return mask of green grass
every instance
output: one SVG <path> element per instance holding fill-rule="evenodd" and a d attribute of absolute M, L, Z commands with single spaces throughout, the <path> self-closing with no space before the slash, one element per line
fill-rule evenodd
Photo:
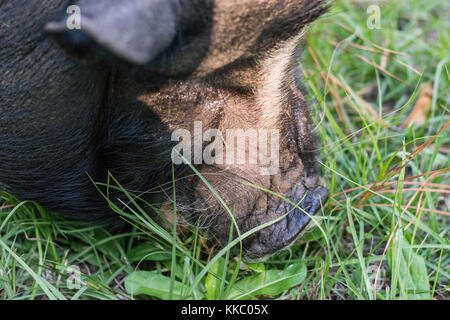
<path fill-rule="evenodd" d="M 294 246 L 263 263 L 245 264 L 229 250 L 232 245 L 239 247 L 239 240 L 224 248 L 215 248 L 195 230 L 181 238 L 153 223 L 134 200 L 123 210 L 113 206 L 115 211 L 135 226 L 134 231 L 123 234 L 111 234 L 102 229 L 64 220 L 48 213 L 35 203 L 20 202 L 6 194 L 0 194 L 0 299 L 230 299 L 243 298 L 314 299 L 446 299 L 450 297 L 448 283 L 450 272 L 449 217 L 444 214 L 450 212 L 449 129 L 444 127 L 449 122 L 450 36 L 448 31 L 449 7 L 446 0 L 426 1 L 381 1 L 381 30 L 371 30 L 366 27 L 366 9 L 372 2 L 338 1 L 333 9 L 309 30 L 305 39 L 305 51 L 301 61 L 320 140 L 320 169 L 332 193 L 319 227 L 313 228 Z M 422 91 L 422 84 L 435 83 L 426 123 L 405 128 L 400 127 L 411 113 Z M 81 284 L 79 288 L 71 286 L 76 276 L 70 266 L 75 266 L 81 272 Z M 110 187 L 121 187 L 113 178 Z"/>

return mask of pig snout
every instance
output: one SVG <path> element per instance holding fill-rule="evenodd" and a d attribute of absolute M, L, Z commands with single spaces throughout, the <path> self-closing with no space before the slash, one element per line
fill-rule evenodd
<path fill-rule="evenodd" d="M 276 208 L 272 209 L 277 217 L 285 216 L 283 219 L 258 232 L 254 237 L 244 244 L 246 253 L 244 258 L 247 260 L 259 260 L 280 250 L 287 247 L 292 244 L 311 221 L 311 217 L 326 203 L 330 192 L 325 187 L 319 186 L 302 194 L 304 189 L 295 185 L 291 192 L 291 196 L 288 201 L 284 200 L 280 201 Z"/>

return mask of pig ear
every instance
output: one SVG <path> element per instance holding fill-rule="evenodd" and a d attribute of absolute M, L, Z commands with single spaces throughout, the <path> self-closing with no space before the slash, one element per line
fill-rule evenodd
<path fill-rule="evenodd" d="M 136 0 L 132 1 L 116 0 L 82 0 L 73 6 L 68 6 L 64 20 L 48 23 L 46 29 L 63 48 L 83 60 L 88 60 L 93 56 L 101 55 L 105 50 L 126 61 L 140 65 L 149 63 L 170 46 L 177 32 L 177 9 L 173 0 Z"/>

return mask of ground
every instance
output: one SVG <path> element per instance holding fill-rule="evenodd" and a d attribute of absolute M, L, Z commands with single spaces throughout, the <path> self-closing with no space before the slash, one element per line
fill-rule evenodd
<path fill-rule="evenodd" d="M 309 29 L 303 41 L 303 56 L 299 62 L 303 69 L 320 144 L 319 167 L 331 192 L 330 200 L 313 227 L 292 247 L 262 263 L 246 264 L 230 253 L 231 244 L 223 250 L 194 231 L 178 238 L 148 221 L 141 210 L 133 205 L 120 214 L 136 227 L 132 231 L 112 234 L 100 228 L 67 221 L 47 212 L 35 203 L 20 201 L 4 193 L 0 193 L 0 299 L 215 299 L 219 298 L 292 299 L 446 299 L 450 297 L 448 283 L 450 272 L 449 238 L 450 192 L 449 84 L 450 38 L 448 26 L 450 6 L 446 0 L 424 1 L 337 1 L 328 14 Z"/>

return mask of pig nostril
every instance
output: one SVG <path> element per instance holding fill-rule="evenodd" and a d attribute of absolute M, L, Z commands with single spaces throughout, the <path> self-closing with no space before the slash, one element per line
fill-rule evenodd
<path fill-rule="evenodd" d="M 314 197 L 319 200 L 322 204 L 325 204 L 327 202 L 329 195 L 329 191 L 327 188 L 320 186 L 318 187 L 316 187 L 313 192 L 312 191 Z"/>
<path fill-rule="evenodd" d="M 327 188 L 323 187 L 320 187 L 316 188 L 317 192 L 320 196 L 322 201 L 328 200 L 327 199 L 329 196 L 329 190 Z"/>
<path fill-rule="evenodd" d="M 320 208 L 326 204 L 329 196 L 329 189 L 319 186 L 309 190 L 301 203 L 296 206 L 284 201 L 280 203 L 275 211 L 277 216 L 281 216 L 291 211 L 283 220 L 272 226 L 267 229 L 259 231 L 259 235 L 250 244 L 247 248 L 246 259 L 253 259 L 273 253 L 291 244 L 306 227 L 311 220 L 311 218 Z M 298 196 L 297 191 L 299 190 L 294 190 L 295 196 Z"/>
<path fill-rule="evenodd" d="M 301 208 L 309 214 L 312 215 L 319 209 L 319 207 L 327 202 L 329 194 L 329 190 L 326 188 L 319 186 L 312 190 L 308 191 L 308 193 L 305 198 L 300 205 Z"/>
<path fill-rule="evenodd" d="M 287 216 L 286 221 L 287 232 L 286 232 L 281 240 L 280 245 L 284 246 L 293 241 L 302 230 L 307 226 L 310 221 L 312 216 L 319 210 L 321 206 L 325 205 L 328 199 L 329 193 L 328 189 L 320 186 L 314 189 L 307 194 L 305 198 L 298 207 L 300 208 L 295 208 L 293 212 Z M 285 208 L 288 210 L 290 208 Z"/>

